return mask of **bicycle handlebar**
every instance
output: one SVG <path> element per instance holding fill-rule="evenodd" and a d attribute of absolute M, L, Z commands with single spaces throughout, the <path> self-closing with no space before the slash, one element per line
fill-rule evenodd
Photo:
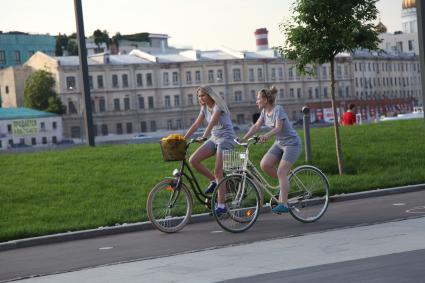
<path fill-rule="evenodd" d="M 236 143 L 237 144 L 241 146 L 247 147 L 251 144 L 255 144 L 258 143 L 259 139 L 259 137 L 258 136 L 254 136 L 250 138 L 245 142 L 240 142 L 238 138 L 235 138 L 234 140 Z"/>

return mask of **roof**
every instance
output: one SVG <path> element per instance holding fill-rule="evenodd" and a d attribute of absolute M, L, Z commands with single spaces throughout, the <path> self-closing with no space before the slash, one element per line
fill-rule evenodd
<path fill-rule="evenodd" d="M 57 114 L 36 110 L 28 108 L 0 108 L 0 120 L 17 120 L 22 119 L 39 118 L 54 117 L 58 116 Z"/>

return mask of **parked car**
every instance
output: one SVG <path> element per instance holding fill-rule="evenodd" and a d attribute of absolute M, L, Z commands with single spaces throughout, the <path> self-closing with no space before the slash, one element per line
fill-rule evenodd
<path fill-rule="evenodd" d="M 142 133 L 138 134 L 137 134 L 132 137 L 132 139 L 144 139 L 149 138 L 151 137 L 145 134 L 140 134 Z"/>

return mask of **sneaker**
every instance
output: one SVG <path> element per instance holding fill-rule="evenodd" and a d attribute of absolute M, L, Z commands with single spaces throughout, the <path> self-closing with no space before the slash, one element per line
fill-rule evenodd
<path fill-rule="evenodd" d="M 211 181 L 209 185 L 205 191 L 204 192 L 205 194 L 209 194 L 213 193 L 214 189 L 216 188 L 217 184 L 215 181 Z"/>
<path fill-rule="evenodd" d="M 220 217 L 227 213 L 227 209 L 226 208 L 222 208 L 218 207 L 215 209 L 215 214 L 216 212 L 217 217 Z"/>
<path fill-rule="evenodd" d="M 287 213 L 291 210 L 289 208 L 282 204 L 279 204 L 271 210 L 273 211 L 271 212 L 279 214 L 283 213 Z"/>

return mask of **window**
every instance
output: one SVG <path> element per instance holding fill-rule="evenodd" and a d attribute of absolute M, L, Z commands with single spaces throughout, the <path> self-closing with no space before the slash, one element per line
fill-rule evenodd
<path fill-rule="evenodd" d="M 125 97 L 124 100 L 124 110 L 130 110 L 130 99 L 129 97 Z"/>
<path fill-rule="evenodd" d="M 284 68 L 280 67 L 279 66 L 278 71 L 279 80 L 283 80 L 283 69 Z"/>
<path fill-rule="evenodd" d="M 57 137 L 56 136 L 52 136 L 52 143 L 55 144 L 57 143 Z"/>
<path fill-rule="evenodd" d="M 77 110 L 74 103 L 72 102 L 74 101 L 68 101 L 68 104 L 69 114 L 77 114 Z"/>
<path fill-rule="evenodd" d="M 275 68 L 271 68 L 271 80 L 276 80 L 276 69 Z"/>
<path fill-rule="evenodd" d="M 81 138 L 81 128 L 78 126 L 73 126 L 75 127 L 71 127 L 71 138 Z"/>
<path fill-rule="evenodd" d="M 328 97 L 328 88 L 325 86 L 323 89 L 323 97 L 326 97 L 324 98 Z"/>
<path fill-rule="evenodd" d="M 290 67 L 288 70 L 288 74 L 290 79 L 293 79 L 293 67 Z"/>
<path fill-rule="evenodd" d="M 282 99 L 284 98 L 284 89 L 280 89 L 279 92 L 279 98 Z"/>
<path fill-rule="evenodd" d="M 145 107 L 144 97 L 139 96 L 138 99 L 139 105 L 139 109 L 144 109 Z"/>
<path fill-rule="evenodd" d="M 313 98 L 313 92 L 312 88 L 309 88 L 308 91 L 308 98 L 311 99 Z"/>
<path fill-rule="evenodd" d="M 118 88 L 119 84 L 118 83 L 118 77 L 115 73 L 113 76 L 112 74 L 112 87 L 117 88 Z"/>
<path fill-rule="evenodd" d="M 156 130 L 156 121 L 150 121 L 150 127 L 152 132 L 155 132 Z"/>
<path fill-rule="evenodd" d="M 6 64 L 6 63 L 5 51 L 4 50 L 0 50 L 0 65 L 2 64 Z"/>
<path fill-rule="evenodd" d="M 177 119 L 176 122 L 176 128 L 179 129 L 183 128 L 182 125 L 182 120 L 181 119 Z"/>
<path fill-rule="evenodd" d="M 72 90 L 76 88 L 76 78 L 73 76 L 70 76 L 66 77 L 66 87 L 68 90 Z"/>
<path fill-rule="evenodd" d="M 36 145 L 36 138 L 32 137 L 31 139 L 31 143 L 32 145 Z"/>
<path fill-rule="evenodd" d="M 214 82 L 214 71 L 213 70 L 209 70 L 208 73 L 208 81 L 210 82 Z"/>
<path fill-rule="evenodd" d="M 8 94 L 9 92 L 9 87 L 7 86 L 5 86 L 5 93 Z"/>
<path fill-rule="evenodd" d="M 195 74 L 195 80 L 197 83 L 201 82 L 201 75 L 200 71 L 196 71 Z"/>
<path fill-rule="evenodd" d="M 99 99 L 99 112 L 105 112 L 105 100 L 103 97 Z"/>
<path fill-rule="evenodd" d="M 174 105 L 177 107 L 181 106 L 180 105 L 180 96 L 179 95 L 175 95 L 174 98 Z"/>
<path fill-rule="evenodd" d="M 324 66 L 322 68 L 322 75 L 325 79 L 327 76 L 327 68 L 328 67 Z"/>
<path fill-rule="evenodd" d="M 223 79 L 223 72 L 220 68 L 218 71 L 217 69 L 217 79 L 218 81 L 222 81 Z"/>
<path fill-rule="evenodd" d="M 123 88 L 128 88 L 129 84 L 128 83 L 128 76 L 127 74 L 123 74 L 122 76 L 122 80 Z"/>
<path fill-rule="evenodd" d="M 15 50 L 14 52 L 14 56 L 15 64 L 19 64 L 17 65 L 21 64 L 21 55 L 19 50 Z"/>
<path fill-rule="evenodd" d="M 238 68 L 234 69 L 233 70 L 233 80 L 236 81 L 241 81 L 241 70 Z"/>
<path fill-rule="evenodd" d="M 236 102 L 242 101 L 243 97 L 242 99 L 242 91 L 235 91 L 234 95 L 235 93 L 234 101 L 235 99 L 235 103 Z"/>
<path fill-rule="evenodd" d="M 168 72 L 164 72 L 163 75 L 163 85 L 168 85 L 169 83 L 169 76 Z"/>
<path fill-rule="evenodd" d="M 146 85 L 148 86 L 152 86 L 153 82 L 152 81 L 152 73 L 147 73 L 146 76 Z"/>
<path fill-rule="evenodd" d="M 172 120 L 167 120 L 167 129 L 170 130 L 172 129 Z"/>
<path fill-rule="evenodd" d="M 93 89 L 93 80 L 92 76 L 89 76 L 88 80 L 89 78 L 89 88 L 92 89 Z"/>
<path fill-rule="evenodd" d="M 258 80 L 260 81 L 263 80 L 263 72 L 262 68 L 258 68 L 257 71 Z"/>
<path fill-rule="evenodd" d="M 138 73 L 137 75 L 136 73 L 136 83 L 137 87 L 142 87 L 143 85 L 143 81 L 142 74 Z"/>
<path fill-rule="evenodd" d="M 191 73 L 192 72 L 188 71 L 186 73 L 186 82 L 187 84 L 191 84 L 192 82 L 192 78 Z"/>
<path fill-rule="evenodd" d="M 57 122 L 53 121 L 55 122 L 52 122 L 52 129 L 57 129 Z"/>
<path fill-rule="evenodd" d="M 126 123 L 126 129 L 128 134 L 134 133 L 133 132 L 132 127 L 132 123 L 131 122 L 127 122 L 129 123 Z"/>
<path fill-rule="evenodd" d="M 47 144 L 47 137 L 42 137 L 42 144 Z"/>
<path fill-rule="evenodd" d="M 250 68 L 249 71 L 249 81 L 254 81 L 254 69 Z"/>
<path fill-rule="evenodd" d="M 146 121 L 141 121 L 141 132 L 147 132 L 147 125 Z"/>
<path fill-rule="evenodd" d="M 409 40 L 408 43 L 408 49 L 409 51 L 413 51 L 413 40 Z"/>
<path fill-rule="evenodd" d="M 11 134 L 12 132 L 12 125 L 10 124 L 7 125 L 8 133 Z"/>
<path fill-rule="evenodd" d="M 317 88 L 315 88 L 315 98 L 320 98 L 319 89 Z"/>
<path fill-rule="evenodd" d="M 178 85 L 179 81 L 178 77 L 178 73 L 177 72 L 173 72 L 172 75 L 173 85 Z"/>
<path fill-rule="evenodd" d="M 149 109 L 153 109 L 154 107 L 154 99 L 151 95 L 149 98 L 148 96 L 148 105 Z"/>
<path fill-rule="evenodd" d="M 171 103 L 170 96 L 166 95 L 168 96 L 165 96 L 164 104 L 165 108 L 171 108 Z"/>
<path fill-rule="evenodd" d="M 119 135 L 123 134 L 123 132 L 122 123 L 117 123 L 116 126 L 116 133 Z"/>
<path fill-rule="evenodd" d="M 98 75 L 97 78 L 97 85 L 99 89 L 102 89 L 104 86 L 103 80 L 103 76 L 102 75 Z"/>
<path fill-rule="evenodd" d="M 103 136 L 109 135 L 108 134 L 108 126 L 106 124 L 102 124 L 101 127 L 101 131 Z"/>
<path fill-rule="evenodd" d="M 290 97 L 293 98 L 294 98 L 294 89 L 292 88 L 290 88 Z"/>
<path fill-rule="evenodd" d="M 92 98 L 91 103 L 91 108 L 93 113 L 97 112 L 96 111 L 95 102 Z"/>
<path fill-rule="evenodd" d="M 301 88 L 297 88 L 297 98 L 301 98 L 302 94 L 301 93 Z"/>
<path fill-rule="evenodd" d="M 117 98 L 116 98 L 112 101 L 114 101 L 114 111 L 120 111 L 120 100 Z"/>
<path fill-rule="evenodd" d="M 193 105 L 193 95 L 191 94 L 188 95 L 188 100 L 187 104 L 189 105 Z"/>
<path fill-rule="evenodd" d="M 346 95 L 346 97 L 349 97 L 350 95 L 349 91 L 349 87 L 347 85 L 345 89 Z"/>

